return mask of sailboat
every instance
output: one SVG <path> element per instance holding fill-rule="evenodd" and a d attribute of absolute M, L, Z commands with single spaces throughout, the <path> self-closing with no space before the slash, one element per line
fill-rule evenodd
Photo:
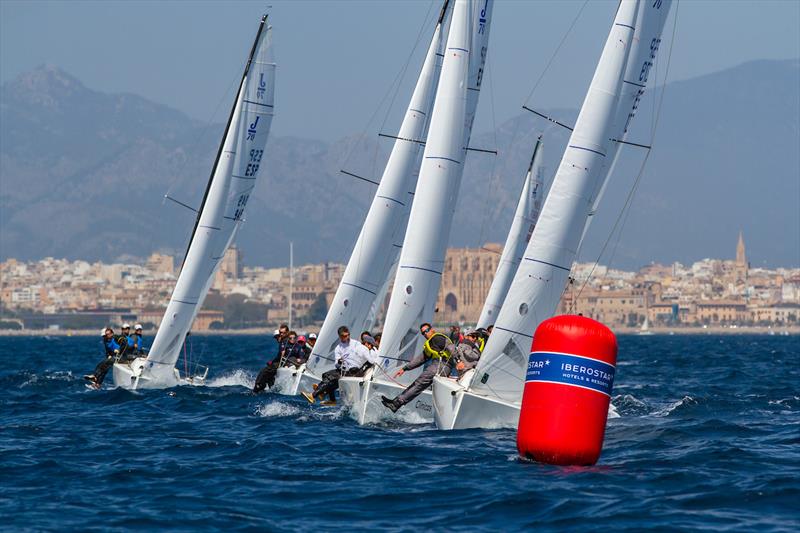
<path fill-rule="evenodd" d="M 505 298 L 532 234 L 541 209 L 541 198 L 543 194 L 543 185 L 542 144 L 540 135 L 537 140 L 524 182 L 523 188 L 495 275 L 489 290 L 476 327 L 485 328 L 493 324 Z"/>
<path fill-rule="evenodd" d="M 571 268 L 597 200 L 601 196 L 611 166 L 608 161 L 616 158 L 616 143 L 622 142 L 641 99 L 660 41 L 660 37 L 670 6 L 670 0 L 622 0 L 582 107 L 531 239 L 499 314 L 492 334 L 474 372 L 458 381 L 442 378 L 434 380 L 433 391 L 436 426 L 441 429 L 460 429 L 478 427 L 517 427 L 521 396 L 533 333 L 540 322 L 553 315 L 568 281 Z"/>
<path fill-rule="evenodd" d="M 427 127 L 441 68 L 442 36 L 447 34 L 446 28 L 453 3 L 445 0 L 415 87 L 383 174 L 338 288 L 319 333 L 316 344 L 306 364 L 298 368 L 282 367 L 278 369 L 275 383 L 277 392 L 289 395 L 312 391 L 314 384 L 319 383 L 323 373 L 333 368 L 335 363 L 333 353 L 338 340 L 337 330 L 342 324 L 355 333 L 371 329 L 375 316 L 375 310 L 383 300 L 392 269 L 396 262 L 402 245 L 398 243 L 404 233 L 420 165 L 420 156 L 427 134 Z"/>
<path fill-rule="evenodd" d="M 265 14 L 261 20 L 236 95 L 215 160 L 176 285 L 148 355 L 127 363 L 117 362 L 113 368 L 113 376 L 116 386 L 128 389 L 163 388 L 186 384 L 202 384 L 209 370 L 193 375 L 186 372 L 182 375 L 175 365 L 193 322 L 204 301 L 219 265 L 242 223 L 247 203 L 264 163 L 263 155 L 273 115 L 274 100 L 275 64 L 272 57 L 271 30 Z"/>
<path fill-rule="evenodd" d="M 455 0 L 442 68 L 417 186 L 395 278 L 380 348 L 381 363 L 362 377 L 340 378 L 339 385 L 342 399 L 361 425 L 366 422 L 368 405 L 373 405 L 382 412 L 386 409 L 380 404 L 380 395 L 393 397 L 413 381 L 421 370 L 406 372 L 399 380 L 392 377 L 396 368 L 419 353 L 421 336 L 418 328 L 421 323 L 433 320 L 448 241 L 481 84 L 488 43 L 492 0 Z M 430 420 L 433 416 L 429 392 L 404 407 L 404 415 Z"/>

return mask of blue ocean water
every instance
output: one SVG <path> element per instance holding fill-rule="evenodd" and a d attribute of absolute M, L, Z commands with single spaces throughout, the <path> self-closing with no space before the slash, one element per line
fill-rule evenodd
<path fill-rule="evenodd" d="M 427 425 L 410 425 L 388 420 L 360 428 L 343 409 L 310 406 L 301 398 L 248 392 L 265 357 L 263 338 L 242 336 L 194 336 L 191 356 L 212 365 L 208 386 L 134 392 L 116 389 L 87 390 L 81 378 L 98 360 L 97 338 L 0 338 L 0 528 L 11 530 L 159 529 L 182 530 L 325 530 L 340 527 L 361 530 L 560 530 L 723 529 L 745 531 L 800 531 L 800 342 L 796 336 L 666 336 L 620 336 L 620 354 L 613 401 L 621 416 L 609 421 L 603 454 L 597 467 L 565 468 L 524 462 L 517 459 L 514 430 L 438 431 Z"/>

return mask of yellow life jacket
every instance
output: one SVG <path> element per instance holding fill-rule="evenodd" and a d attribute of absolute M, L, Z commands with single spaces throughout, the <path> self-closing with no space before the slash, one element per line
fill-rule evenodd
<path fill-rule="evenodd" d="M 483 352 L 485 345 L 485 340 L 483 337 L 479 337 L 476 344 L 479 351 L 481 353 Z"/>
<path fill-rule="evenodd" d="M 438 336 L 443 337 L 446 341 L 446 343 L 451 343 L 450 339 L 445 335 L 437 332 L 426 341 L 423 346 L 423 351 L 426 356 L 431 359 L 439 359 L 448 360 L 452 355 L 446 350 L 438 351 L 433 348 L 430 343 L 432 340 Z"/>

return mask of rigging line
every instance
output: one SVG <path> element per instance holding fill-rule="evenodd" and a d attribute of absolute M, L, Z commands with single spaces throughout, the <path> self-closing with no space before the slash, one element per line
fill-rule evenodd
<path fill-rule="evenodd" d="M 342 166 L 346 165 L 359 142 L 366 136 L 366 131 L 376 118 L 387 99 L 392 91 L 392 87 L 396 86 L 406 70 L 416 48 L 423 31 L 428 22 L 429 15 L 433 5 L 432 1 L 424 18 L 418 34 L 417 41 L 410 52 L 406 62 L 397 73 L 362 130 L 358 138 L 352 142 L 341 164 Z M 383 123 L 387 120 L 385 117 Z"/>
<path fill-rule="evenodd" d="M 627 217 L 626 211 L 629 209 L 644 173 L 645 166 L 653 150 L 648 150 L 621 211 L 617 218 L 614 225 L 586 279 L 581 286 L 575 298 L 575 302 L 590 280 L 617 227 L 622 222 L 620 233 Z M 657 129 L 657 125 L 660 119 L 666 87 L 666 81 L 668 78 L 674 46 L 675 37 L 678 24 L 678 11 L 681 0 L 677 0 L 671 40 L 665 70 L 665 79 L 659 99 L 652 131 L 651 144 L 654 144 Z M 613 254 L 616 255 L 616 250 L 613 250 Z"/>
<path fill-rule="evenodd" d="M 226 90 L 217 103 L 210 117 L 205 125 L 201 130 L 194 140 L 189 146 L 189 152 L 193 152 L 198 145 L 200 141 L 206 134 L 209 130 L 223 102 L 226 101 L 231 90 L 237 80 L 237 76 L 234 75 Z M 188 162 L 193 159 L 187 157 L 183 163 L 179 168 L 175 175 L 180 176 L 186 168 Z M 169 194 L 177 183 L 178 179 L 177 177 L 170 185 L 165 195 L 165 196 Z M 240 64 L 240 65 L 236 72 L 242 72 L 246 64 L 246 60 Z"/>
<path fill-rule="evenodd" d="M 529 101 L 539 86 L 547 72 L 548 72 L 555 58 L 564 44 L 567 38 L 573 29 L 589 1 L 590 0 L 585 0 L 559 44 L 549 59 L 547 64 L 528 95 L 525 100 L 525 104 Z"/>

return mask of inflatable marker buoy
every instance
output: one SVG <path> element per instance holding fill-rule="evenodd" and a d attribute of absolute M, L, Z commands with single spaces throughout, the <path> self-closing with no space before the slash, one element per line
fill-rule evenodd
<path fill-rule="evenodd" d="M 546 320 L 540 324 L 535 333 L 528 365 L 517 436 L 517 448 L 521 456 L 540 462 L 561 465 L 594 465 L 601 453 L 615 371 L 617 348 L 616 338 L 612 331 L 599 322 L 582 316 L 562 315 Z"/>

